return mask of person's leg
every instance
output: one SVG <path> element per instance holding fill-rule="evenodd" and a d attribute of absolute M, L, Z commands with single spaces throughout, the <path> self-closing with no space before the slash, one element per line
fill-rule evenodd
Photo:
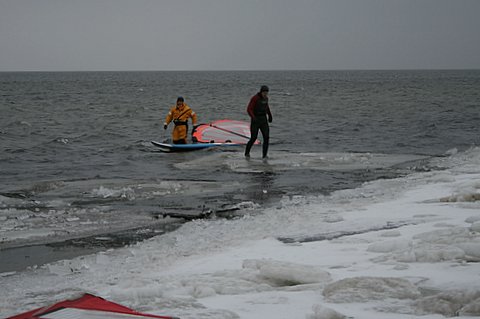
<path fill-rule="evenodd" d="M 174 139 L 173 144 L 187 144 L 186 139 L 181 139 L 177 140 L 175 140 Z"/>
<path fill-rule="evenodd" d="M 259 129 L 255 122 L 252 121 L 250 125 L 250 139 L 248 142 L 246 146 L 245 152 L 245 156 L 248 157 L 250 156 L 250 152 L 251 148 L 255 142 L 258 136 L 258 131 Z"/>
<path fill-rule="evenodd" d="M 267 123 L 264 123 L 260 128 L 263 138 L 262 157 L 265 158 L 267 157 L 269 145 L 269 127 Z"/>
<path fill-rule="evenodd" d="M 176 125 L 173 130 L 172 135 L 173 144 L 185 144 L 187 143 L 187 139 L 186 126 L 184 125 Z"/>

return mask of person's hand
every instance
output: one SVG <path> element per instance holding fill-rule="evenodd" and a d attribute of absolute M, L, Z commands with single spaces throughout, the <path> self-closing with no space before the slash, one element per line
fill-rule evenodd
<path fill-rule="evenodd" d="M 166 123 L 163 127 L 164 129 L 165 130 L 166 130 L 168 126 Z"/>
<path fill-rule="evenodd" d="M 269 123 L 272 123 L 273 120 L 272 117 L 269 117 L 268 119 Z"/>

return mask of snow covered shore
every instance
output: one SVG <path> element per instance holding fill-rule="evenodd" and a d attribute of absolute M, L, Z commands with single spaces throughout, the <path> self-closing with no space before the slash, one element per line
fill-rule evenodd
<path fill-rule="evenodd" d="M 143 312 L 176 316 L 182 318 L 295 318 L 318 319 L 353 318 L 416 318 L 429 319 L 455 316 L 465 318 L 480 316 L 480 148 L 474 148 L 466 152 L 439 159 L 433 165 L 440 169 L 410 175 L 402 178 L 370 182 L 357 189 L 338 191 L 328 196 L 285 198 L 274 207 L 268 208 L 259 215 L 247 215 L 235 219 L 199 220 L 187 223 L 177 230 L 132 246 L 36 267 L 25 272 L 0 274 L 0 315 L 5 317 L 86 292 L 92 293 Z"/>

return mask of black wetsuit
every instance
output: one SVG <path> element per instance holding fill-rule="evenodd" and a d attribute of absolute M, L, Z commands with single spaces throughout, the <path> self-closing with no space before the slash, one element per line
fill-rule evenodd
<path fill-rule="evenodd" d="M 262 152 L 263 158 L 266 158 L 267 156 L 269 144 L 269 122 L 272 122 L 272 117 L 268 103 L 268 98 L 264 98 L 260 92 L 251 98 L 250 102 L 247 108 L 247 112 L 251 118 L 250 131 L 251 136 L 246 146 L 245 152 L 245 156 L 249 156 L 250 150 L 256 140 L 258 136 L 258 131 L 260 130 L 262 134 L 263 138 Z"/>

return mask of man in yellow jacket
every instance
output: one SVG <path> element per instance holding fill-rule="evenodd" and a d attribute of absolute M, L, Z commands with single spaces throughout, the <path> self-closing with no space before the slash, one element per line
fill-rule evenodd
<path fill-rule="evenodd" d="M 183 97 L 178 97 L 177 100 L 176 105 L 172 107 L 167 116 L 164 125 L 164 129 L 166 130 L 169 123 L 173 121 L 174 125 L 175 125 L 172 134 L 172 139 L 174 144 L 187 144 L 188 123 L 188 119 L 191 118 L 192 119 L 192 123 L 194 126 L 197 122 L 197 116 L 195 112 L 185 103 Z"/>

